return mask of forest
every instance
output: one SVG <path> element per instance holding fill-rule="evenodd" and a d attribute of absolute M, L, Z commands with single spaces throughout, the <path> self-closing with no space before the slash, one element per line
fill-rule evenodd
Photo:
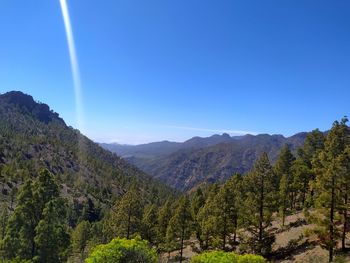
<path fill-rule="evenodd" d="M 335 121 L 329 131 L 323 132 L 316 130 L 309 133 L 302 148 L 294 154 L 286 144 L 281 151 L 276 162 L 271 164 L 266 153 L 262 154 L 255 163 L 253 169 L 246 174 L 233 174 L 231 178 L 223 184 L 203 184 L 189 192 L 183 193 L 174 192 L 161 197 L 154 192 L 151 200 L 137 182 L 131 182 L 124 194 L 115 199 L 111 205 L 96 207 L 91 200 L 80 210 L 64 195 L 56 176 L 44 168 L 33 177 L 26 177 L 12 203 L 2 202 L 0 220 L 1 256 L 4 262 L 156 262 L 161 254 L 166 260 L 172 251 L 179 251 L 173 260 L 183 261 L 183 250 L 188 240 L 196 240 L 198 256 L 193 257 L 192 262 L 212 262 L 205 258 L 226 257 L 244 255 L 252 258 L 247 261 L 228 259 L 216 262 L 257 262 L 274 261 L 278 256 L 272 249 L 275 239 L 276 229 L 271 228 L 273 220 L 279 219 L 281 230 L 285 227 L 285 217 L 291 214 L 301 212 L 305 215 L 305 220 L 315 226 L 310 232 L 318 237 L 317 242 L 328 251 L 328 262 L 333 262 L 339 253 L 346 253 L 349 249 L 346 245 L 349 231 L 350 203 L 350 130 L 345 117 L 340 121 Z M 117 260 L 122 253 L 128 261 Z M 6 166 L 2 165 L 0 169 L 3 176 Z"/>

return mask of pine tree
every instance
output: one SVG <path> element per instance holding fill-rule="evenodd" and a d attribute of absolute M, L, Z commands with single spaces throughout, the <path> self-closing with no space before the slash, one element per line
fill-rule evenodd
<path fill-rule="evenodd" d="M 318 225 L 323 231 L 319 231 L 321 239 L 329 251 L 329 261 L 333 261 L 334 248 L 336 244 L 336 240 L 339 234 L 337 226 L 337 214 L 339 207 L 342 207 L 341 194 L 343 188 L 342 183 L 344 182 L 343 177 L 344 174 L 342 168 L 341 162 L 342 156 L 345 152 L 349 134 L 348 135 L 349 129 L 346 124 L 347 120 L 345 117 L 341 122 L 335 121 L 332 128 L 329 132 L 326 138 L 324 150 L 320 152 L 313 162 L 314 169 L 317 175 L 315 185 L 316 197 L 315 199 L 316 207 L 320 215 L 317 221 Z"/>
<path fill-rule="evenodd" d="M 286 215 L 286 211 L 288 207 L 293 208 L 296 196 L 295 190 L 293 186 L 293 180 L 291 168 L 293 163 L 295 159 L 290 150 L 287 144 L 282 149 L 279 156 L 277 161 L 274 167 L 275 178 L 278 178 L 276 184 L 278 183 L 279 185 L 277 189 L 279 190 L 279 206 L 280 214 L 282 218 L 282 225 L 284 226 L 285 217 Z"/>
<path fill-rule="evenodd" d="M 342 219 L 343 228 L 341 236 L 342 241 L 341 243 L 343 251 L 346 251 L 346 235 L 348 231 L 349 217 L 350 204 L 349 200 L 350 196 L 350 153 L 349 132 L 347 137 L 347 145 L 343 154 L 340 155 L 338 159 L 339 168 L 340 184 L 340 199 L 341 197 L 339 208 Z"/>
<path fill-rule="evenodd" d="M 309 191 L 309 183 L 312 181 L 313 177 L 312 169 L 307 164 L 302 158 L 298 157 L 293 163 L 291 169 L 293 176 L 293 185 L 295 189 L 296 193 L 297 202 L 299 203 L 299 207 L 306 208 L 308 208 L 304 205 L 306 204 L 306 198 Z"/>
<path fill-rule="evenodd" d="M 325 137 L 323 133 L 317 129 L 314 130 L 307 134 L 304 144 L 299 154 L 308 164 L 310 168 L 312 164 L 312 160 L 319 152 L 320 151 L 324 149 L 325 139 Z"/>
<path fill-rule="evenodd" d="M 276 197 L 272 167 L 271 166 L 267 154 L 263 153 L 260 158 L 255 164 L 253 170 L 245 176 L 245 184 L 246 198 L 245 198 L 242 211 L 246 228 L 251 234 L 250 244 L 255 253 L 262 254 L 268 254 L 274 241 L 274 236 L 270 235 L 266 230 L 268 226 L 270 226 L 272 219 L 272 213 L 275 207 Z"/>
<path fill-rule="evenodd" d="M 11 259 L 17 257 L 24 259 L 32 259 L 36 252 L 36 248 L 34 240 L 35 236 L 35 228 L 38 222 L 36 218 L 37 213 L 35 204 L 33 202 L 32 182 L 28 179 L 21 188 L 18 194 L 17 201 L 17 205 L 15 210 L 9 219 L 5 234 L 5 237 L 3 241 L 4 250 L 4 254 L 5 258 Z"/>
<path fill-rule="evenodd" d="M 217 212 L 216 214 L 217 205 L 215 201 L 215 198 L 220 188 L 217 184 L 214 184 L 210 186 L 204 206 L 201 208 L 196 216 L 196 220 L 198 223 L 201 230 L 201 238 L 202 242 L 201 247 L 204 249 L 208 249 L 212 242 L 211 243 L 213 236 L 216 236 L 217 228 L 216 218 Z"/>
<path fill-rule="evenodd" d="M 81 221 L 76 227 L 74 230 L 71 235 L 72 249 L 72 250 L 74 254 L 78 254 L 81 259 L 82 259 L 86 258 L 84 253 L 88 242 L 90 238 L 91 226 L 89 222 L 87 221 Z"/>
<path fill-rule="evenodd" d="M 151 244 L 155 244 L 157 239 L 157 209 L 156 205 L 152 204 L 146 206 L 143 213 L 142 224 L 142 233 L 141 237 L 144 239 L 148 240 Z"/>
<path fill-rule="evenodd" d="M 51 200 L 47 202 L 43 210 L 42 217 L 35 229 L 36 234 L 35 238 L 35 242 L 37 247 L 38 253 L 34 258 L 34 262 L 46 263 L 49 262 L 65 262 L 65 251 L 69 245 L 69 236 L 67 232 L 65 218 L 66 211 L 65 206 L 64 200 L 59 198 Z"/>
<path fill-rule="evenodd" d="M 112 216 L 111 220 L 112 226 L 112 230 L 116 236 L 122 237 L 126 237 L 128 239 L 136 235 L 141 233 L 142 208 L 142 197 L 141 199 L 140 194 L 135 185 L 134 184 L 129 190 L 121 199 L 121 200 L 116 203 L 112 210 Z"/>
<path fill-rule="evenodd" d="M 314 196 L 313 182 L 316 176 L 312 163 L 313 161 L 324 148 L 325 141 L 325 137 L 323 133 L 317 129 L 316 129 L 311 132 L 307 134 L 304 144 L 302 148 L 298 150 L 298 161 L 296 165 L 300 166 L 293 169 L 301 169 L 295 172 L 299 173 L 301 181 L 299 183 L 307 181 L 306 188 L 303 188 L 303 192 L 305 193 L 306 199 L 304 199 L 304 205 L 303 203 L 304 208 L 308 208 L 314 205 L 313 195 Z"/>
<path fill-rule="evenodd" d="M 29 178 L 24 184 L 18 193 L 16 209 L 9 219 L 6 229 L 5 237 L 3 242 L 4 244 L 4 256 L 9 259 L 17 257 L 21 259 L 33 259 L 38 253 L 37 243 L 35 241 L 36 233 L 36 227 L 43 218 L 44 214 L 43 214 L 46 204 L 59 197 L 59 189 L 54 177 L 46 170 L 42 170 L 34 181 L 34 184 Z"/>
<path fill-rule="evenodd" d="M 214 208 L 216 231 L 222 244 L 221 249 L 226 251 L 226 246 L 228 237 L 234 232 L 234 243 L 236 236 L 236 232 L 238 225 L 238 219 L 241 196 L 241 176 L 237 174 L 231 177 L 220 189 L 220 190 L 214 199 L 215 206 Z"/>
<path fill-rule="evenodd" d="M 201 228 L 199 223 L 197 219 L 197 216 L 200 210 L 204 205 L 205 203 L 205 199 L 202 191 L 201 188 L 198 188 L 195 193 L 191 200 L 191 214 L 194 221 L 193 223 L 196 236 L 199 242 L 202 248 L 203 242 L 201 238 Z"/>
<path fill-rule="evenodd" d="M 3 240 L 5 236 L 5 233 L 7 225 L 9 218 L 9 213 L 7 204 L 4 202 L 1 207 L 0 220 L 0 240 Z"/>
<path fill-rule="evenodd" d="M 242 207 L 242 203 L 244 198 L 243 183 L 243 178 L 241 174 L 234 174 L 226 183 L 226 185 L 229 189 L 231 193 L 230 200 L 231 198 L 231 220 L 233 223 L 233 243 L 236 243 L 237 232 L 241 215 L 240 215 Z"/>
<path fill-rule="evenodd" d="M 183 252 L 184 240 L 189 238 L 191 234 L 192 230 L 192 220 L 190 208 L 190 204 L 189 200 L 187 196 L 182 196 L 179 201 L 176 209 L 173 216 L 170 221 L 167 230 L 167 238 L 168 242 L 172 240 L 174 242 L 179 243 L 180 249 L 180 263 L 182 262 L 183 258 Z"/>
<path fill-rule="evenodd" d="M 37 207 L 36 212 L 36 220 L 39 221 L 41 217 L 44 208 L 46 204 L 47 203 L 53 199 L 59 197 L 59 188 L 57 183 L 55 179 L 51 173 L 47 170 L 45 169 L 40 172 L 38 176 L 35 180 L 33 186 L 33 201 Z"/>
<path fill-rule="evenodd" d="M 171 201 L 168 199 L 165 203 L 159 210 L 157 218 L 158 225 L 157 226 L 157 238 L 159 243 L 165 243 L 166 241 L 166 237 L 168 225 L 170 220 L 172 216 Z"/>
<path fill-rule="evenodd" d="M 205 204 L 199 211 L 199 212 L 196 217 L 196 221 L 198 222 L 200 229 L 202 243 L 201 246 L 204 249 L 208 249 L 211 244 L 211 241 L 212 237 L 216 235 L 217 226 L 216 221 L 216 214 L 215 212 L 216 208 L 216 204 L 214 201 L 214 196 L 209 195 L 207 199 L 206 200 Z"/>

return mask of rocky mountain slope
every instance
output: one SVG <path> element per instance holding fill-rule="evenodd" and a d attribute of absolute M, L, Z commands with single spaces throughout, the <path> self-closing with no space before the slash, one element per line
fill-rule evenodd
<path fill-rule="evenodd" d="M 0 95 L 0 180 L 1 188 L 0 199 L 9 202 L 12 207 L 18 187 L 29 177 L 35 177 L 42 168 L 46 168 L 57 177 L 61 185 L 61 193 L 73 202 L 80 204 L 87 202 L 101 205 L 110 203 L 127 189 L 130 184 L 137 184 L 142 190 L 145 195 L 157 195 L 160 199 L 169 194 L 171 190 L 134 166 L 129 164 L 115 154 L 105 150 L 71 127 L 68 127 L 60 116 L 51 110 L 48 105 L 36 102 L 31 96 L 18 92 L 11 92 Z"/>
<path fill-rule="evenodd" d="M 127 145 L 105 144 L 101 144 L 103 147 L 119 154 L 130 163 L 170 185 L 182 190 L 188 190 L 202 183 L 209 182 L 221 182 L 225 180 L 234 173 L 244 173 L 251 169 L 252 166 L 262 152 L 266 151 L 272 162 L 275 160 L 281 148 L 287 143 L 294 152 L 302 145 L 306 137 L 306 133 L 299 133 L 295 135 L 287 138 L 281 135 L 273 135 L 263 134 L 254 136 L 250 135 L 230 137 L 228 134 L 216 135 L 206 138 L 195 137 L 183 143 L 167 142 L 167 141 L 134 146 Z"/>

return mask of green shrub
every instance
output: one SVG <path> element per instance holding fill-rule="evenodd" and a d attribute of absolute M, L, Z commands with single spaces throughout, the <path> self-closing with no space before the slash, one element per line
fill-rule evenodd
<path fill-rule="evenodd" d="M 89 256 L 85 261 L 87 263 L 121 263 L 127 262 L 134 263 L 132 262 L 153 263 L 157 263 L 157 255 L 154 250 L 149 248 L 148 242 L 139 238 L 129 240 L 124 238 L 123 239 L 115 238 L 110 243 L 103 245 L 99 245 L 94 248 Z"/>
<path fill-rule="evenodd" d="M 15 258 L 10 260 L 5 260 L 1 262 L 3 263 L 30 263 L 34 262 L 30 260 L 21 259 L 18 257 Z"/>
<path fill-rule="evenodd" d="M 191 259 L 191 263 L 265 263 L 267 262 L 264 258 L 260 256 L 247 254 L 245 255 L 238 255 L 231 252 L 217 251 L 212 251 L 214 252 L 209 252 L 203 253 L 194 257 Z"/>
<path fill-rule="evenodd" d="M 268 262 L 261 256 L 248 254 L 243 255 L 239 256 L 238 261 L 236 262 L 241 263 L 264 263 Z"/>

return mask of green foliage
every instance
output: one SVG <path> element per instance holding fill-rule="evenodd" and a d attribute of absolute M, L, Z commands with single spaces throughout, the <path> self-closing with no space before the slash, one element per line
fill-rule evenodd
<path fill-rule="evenodd" d="M 238 222 L 240 213 L 240 209 L 242 204 L 242 178 L 239 174 L 235 174 L 222 186 L 215 196 L 212 201 L 211 208 L 211 218 L 208 222 L 209 224 L 211 220 L 212 231 L 211 235 L 214 241 L 214 246 L 225 250 L 231 233 L 233 233 L 233 243 L 237 242 L 236 241 L 236 232 L 238 228 Z"/>
<path fill-rule="evenodd" d="M 72 248 L 73 252 L 73 253 L 77 253 L 80 257 L 84 257 L 84 252 L 88 242 L 91 237 L 91 230 L 91 226 L 89 222 L 87 221 L 81 221 L 76 227 L 73 231 L 71 235 Z"/>
<path fill-rule="evenodd" d="M 70 239 L 67 229 L 65 220 L 65 204 L 63 199 L 57 198 L 46 203 L 43 213 L 42 218 L 39 222 L 35 229 L 36 234 L 35 238 L 35 242 L 37 246 L 37 254 L 34 258 L 34 262 L 38 262 L 42 263 L 49 262 L 64 262 L 66 249 L 68 248 Z"/>
<path fill-rule="evenodd" d="M 333 250 L 336 245 L 336 241 L 340 235 L 340 229 L 334 226 L 341 224 L 340 214 L 344 214 L 343 238 L 345 238 L 346 233 L 348 202 L 347 198 L 350 194 L 350 190 L 348 186 L 350 173 L 348 162 L 348 148 L 350 145 L 350 130 L 346 124 L 347 120 L 345 117 L 341 122 L 336 121 L 326 137 L 325 146 L 323 150 L 318 153 L 312 164 L 317 175 L 314 184 L 315 192 L 315 204 L 318 214 L 314 214 L 319 231 L 319 236 L 323 244 L 329 251 L 329 261 L 333 261 Z"/>
<path fill-rule="evenodd" d="M 3 241 L 4 255 L 7 258 L 12 258 L 19 257 L 23 259 L 29 259 L 33 257 L 35 252 L 35 245 L 34 241 L 35 233 L 35 228 L 38 222 L 36 209 L 37 208 L 33 202 L 32 182 L 28 180 L 21 189 L 18 195 L 18 203 L 14 212 L 9 219 Z"/>
<path fill-rule="evenodd" d="M 208 196 L 204 205 L 199 211 L 199 212 L 196 217 L 196 220 L 201 230 L 200 234 L 201 234 L 200 240 L 202 240 L 202 245 L 201 245 L 203 249 L 208 249 L 210 245 L 214 245 L 215 242 L 214 237 L 216 234 L 217 225 L 216 222 L 216 205 L 218 205 L 214 202 L 216 194 L 219 189 L 217 185 L 213 185 L 209 191 L 209 192 Z"/>
<path fill-rule="evenodd" d="M 275 211 L 277 198 L 276 191 L 274 187 L 274 175 L 267 155 L 265 152 L 257 162 L 251 172 L 244 177 L 244 186 L 246 193 L 242 211 L 244 219 L 244 225 L 250 234 L 248 242 L 254 253 L 263 254 L 268 254 L 274 241 L 274 236 L 267 232 L 267 228 L 270 226 L 272 219 L 272 213 Z"/>
<path fill-rule="evenodd" d="M 120 237 L 124 237 L 128 238 L 138 235 L 142 230 L 142 203 L 144 200 L 141 196 L 141 194 L 135 185 L 133 185 L 126 194 L 124 194 L 121 200 L 117 201 L 112 210 L 111 218 L 109 221 L 111 232 L 110 234 Z"/>
<path fill-rule="evenodd" d="M 207 252 L 193 257 L 190 262 L 193 263 L 265 263 L 267 262 L 263 257 L 255 255 L 248 254 L 244 255 L 238 255 L 231 252 L 215 251 L 211 252 Z"/>
<path fill-rule="evenodd" d="M 18 194 L 18 202 L 15 210 L 10 218 L 6 228 L 6 233 L 3 242 L 4 256 L 9 259 L 19 258 L 22 259 L 35 259 L 35 262 L 50 262 L 50 260 L 56 262 L 62 262 L 65 250 L 69 244 L 69 237 L 67 233 L 65 220 L 66 212 L 65 201 L 59 197 L 58 186 L 54 178 L 47 170 L 43 170 L 33 183 L 28 180 L 21 189 Z"/>
<path fill-rule="evenodd" d="M 18 257 L 15 258 L 10 260 L 5 260 L 1 262 L 6 263 L 31 263 L 34 261 L 29 260 L 25 260 L 21 259 Z"/>
<path fill-rule="evenodd" d="M 157 218 L 158 223 L 157 228 L 157 238 L 158 242 L 164 245 L 166 242 L 166 235 L 169 222 L 172 216 L 172 211 L 170 201 L 171 200 L 167 200 L 164 205 L 159 208 Z"/>
<path fill-rule="evenodd" d="M 87 263 L 109 263 L 128 262 L 157 263 L 157 255 L 155 251 L 149 247 L 148 242 L 138 238 L 129 240 L 124 238 L 123 239 L 115 238 L 110 243 L 103 245 L 99 245 L 93 249 L 92 253 L 89 256 L 85 261 Z"/>
<path fill-rule="evenodd" d="M 284 227 L 284 223 L 287 209 L 290 208 L 290 209 L 294 208 L 296 196 L 295 192 L 296 190 L 294 186 L 293 181 L 292 173 L 291 169 L 293 162 L 295 159 L 290 150 L 287 144 L 282 150 L 276 163 L 274 167 L 274 172 L 276 180 L 275 187 L 279 189 L 279 211 L 282 218 L 282 224 Z"/>
<path fill-rule="evenodd" d="M 157 223 L 158 225 L 157 218 L 158 220 L 157 213 L 157 209 L 156 205 L 152 204 L 146 206 L 143 212 L 142 223 L 141 221 L 142 227 L 142 231 L 141 229 L 142 234 L 141 236 L 148 241 L 153 244 L 157 243 Z"/>
<path fill-rule="evenodd" d="M 8 208 L 6 203 L 3 203 L 1 207 L 0 214 L 0 240 L 1 240 L 5 237 L 5 233 L 9 217 L 9 213 Z"/>
<path fill-rule="evenodd" d="M 190 204 L 189 200 L 187 196 L 182 196 L 179 200 L 173 216 L 170 220 L 168 225 L 166 237 L 166 241 L 168 250 L 175 248 L 180 247 L 180 256 L 182 259 L 183 246 L 185 239 L 187 239 L 191 236 L 193 229 L 193 221 L 190 210 Z"/>

